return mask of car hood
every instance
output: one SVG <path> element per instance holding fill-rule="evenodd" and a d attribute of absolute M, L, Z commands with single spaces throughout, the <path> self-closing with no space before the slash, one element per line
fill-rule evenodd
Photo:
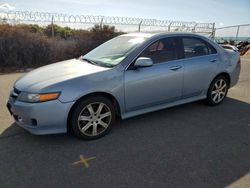
<path fill-rule="evenodd" d="M 101 67 L 96 65 L 91 64 L 85 61 L 77 59 L 73 59 L 65 61 L 64 61 L 45 66 L 42 67 L 34 70 L 26 74 L 17 80 L 14 87 L 21 91 L 32 92 L 38 92 L 45 88 L 57 83 L 58 83 L 78 77 L 84 76 L 96 73 L 110 69 L 110 68 Z"/>

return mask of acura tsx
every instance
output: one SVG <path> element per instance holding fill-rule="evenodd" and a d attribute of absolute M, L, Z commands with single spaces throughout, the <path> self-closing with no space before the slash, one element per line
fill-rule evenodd
<path fill-rule="evenodd" d="M 45 134 L 64 133 L 70 130 L 77 136 L 84 139 L 95 139 L 103 136 L 110 131 L 117 117 L 124 119 L 138 115 L 194 101 L 205 99 L 209 105 L 217 105 L 223 102 L 229 89 L 237 83 L 240 72 L 240 57 L 237 51 L 224 49 L 206 37 L 189 33 L 160 33 L 156 34 L 144 33 L 134 33 L 121 35 L 110 40 L 99 46 L 80 58 L 68 60 L 41 67 L 30 72 L 18 79 L 13 86 L 7 105 L 8 109 L 18 125 L 34 134 Z"/>

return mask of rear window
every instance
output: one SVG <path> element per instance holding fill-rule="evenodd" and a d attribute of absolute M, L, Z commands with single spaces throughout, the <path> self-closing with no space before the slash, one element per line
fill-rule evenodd
<path fill-rule="evenodd" d="M 211 45 L 205 41 L 204 41 L 201 39 L 190 37 L 185 37 L 183 38 L 182 38 L 184 50 L 184 54 L 185 58 L 189 58 L 193 57 L 202 56 L 206 55 L 213 54 L 217 53 L 216 49 Z"/>

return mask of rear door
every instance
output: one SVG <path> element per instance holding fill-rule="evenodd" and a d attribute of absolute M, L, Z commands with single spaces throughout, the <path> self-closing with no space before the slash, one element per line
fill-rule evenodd
<path fill-rule="evenodd" d="M 196 37 L 180 37 L 183 45 L 183 61 L 184 71 L 183 94 L 183 98 L 186 98 L 200 95 L 207 90 L 211 81 L 215 75 L 216 69 L 218 65 L 219 59 L 216 49 L 210 44 L 204 40 L 200 38 Z"/>

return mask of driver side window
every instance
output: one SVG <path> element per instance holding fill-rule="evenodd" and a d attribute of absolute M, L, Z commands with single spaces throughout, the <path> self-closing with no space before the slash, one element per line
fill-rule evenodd
<path fill-rule="evenodd" d="M 162 39 L 155 42 L 148 47 L 141 53 L 140 57 L 147 57 L 152 59 L 154 63 L 154 64 L 161 63 L 169 61 L 178 59 L 178 42 L 177 38 L 173 37 L 167 37 L 169 38 Z"/>

